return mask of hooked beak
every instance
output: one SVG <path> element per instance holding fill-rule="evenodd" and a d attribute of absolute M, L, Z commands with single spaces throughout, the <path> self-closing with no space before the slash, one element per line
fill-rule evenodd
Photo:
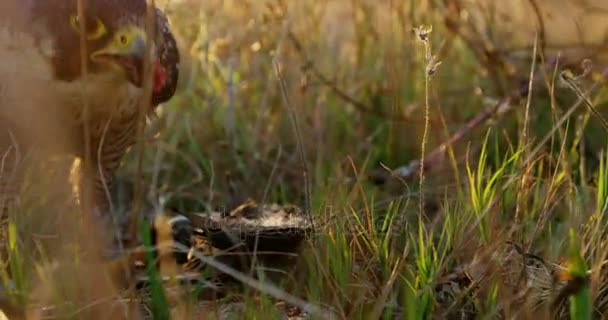
<path fill-rule="evenodd" d="M 107 46 L 95 52 L 91 55 L 91 60 L 100 63 L 109 63 L 123 70 L 128 80 L 136 86 L 141 88 L 142 84 L 144 62 L 146 51 L 146 36 L 145 31 L 138 28 L 128 27 L 118 31 Z"/>

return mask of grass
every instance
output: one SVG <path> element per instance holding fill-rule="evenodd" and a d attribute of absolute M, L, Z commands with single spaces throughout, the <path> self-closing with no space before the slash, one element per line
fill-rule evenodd
<path fill-rule="evenodd" d="M 203 1 L 170 1 L 166 6 L 180 40 L 183 62 L 178 94 L 160 109 L 141 155 L 143 184 L 170 206 L 189 212 L 225 207 L 252 197 L 261 202 L 295 203 L 311 212 L 318 230 L 305 244 L 295 268 L 276 285 L 240 273 L 246 292 L 217 301 L 199 313 L 210 316 L 233 299 L 245 302 L 241 312 L 251 319 L 281 318 L 274 305 L 278 297 L 308 310 L 343 319 L 390 319 L 397 314 L 408 319 L 428 319 L 459 308 L 458 304 L 446 308 L 437 301 L 436 287 L 452 274 L 466 272 L 474 281 L 460 293 L 465 301 L 472 301 L 480 314 L 489 319 L 500 312 L 517 317 L 550 317 L 552 298 L 535 311 L 518 303 L 517 295 L 526 291 L 527 281 L 520 282 L 517 293 L 506 287 L 494 259 L 506 241 L 511 240 L 550 263 L 561 263 L 569 280 L 580 286 L 549 290 L 551 298 L 566 295 L 572 319 L 591 319 L 596 312 L 608 312 L 608 301 L 601 302 L 608 280 L 604 264 L 606 257 L 607 142 L 602 117 L 607 92 L 603 86 L 576 78 L 577 85 L 560 86 L 556 71 L 526 62 L 499 61 L 481 54 L 485 48 L 464 23 L 457 33 L 443 22 L 458 20 L 449 9 L 436 1 Z M 368 177 L 378 170 L 385 172 L 424 157 L 449 138 L 450 134 L 529 80 L 533 90 L 510 108 L 512 112 L 500 114 L 449 145 L 439 163 L 422 162 L 420 178 L 407 181 L 395 178 L 379 186 Z M 23 305 L 32 285 L 27 281 L 35 277 L 34 244 L 17 237 L 11 220 L 8 237 L 10 254 L 2 268 L 12 270 L 13 290 L 8 293 Z M 152 289 L 151 303 L 155 319 L 169 318 L 172 297 L 163 287 L 154 268 L 148 268 Z M 132 178 L 138 167 L 138 155 L 131 153 L 120 174 Z M 432 34 L 417 28 L 421 25 L 432 26 Z M 191 297 L 181 303 L 196 305 Z M 418 40 L 424 32 L 423 49 Z"/>

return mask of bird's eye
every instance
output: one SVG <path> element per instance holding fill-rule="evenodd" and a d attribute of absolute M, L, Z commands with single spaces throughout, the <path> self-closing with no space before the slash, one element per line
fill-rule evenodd
<path fill-rule="evenodd" d="M 87 40 L 95 40 L 100 38 L 105 35 L 107 31 L 106 27 L 100 19 L 95 17 L 87 17 L 86 22 L 86 26 L 82 25 L 80 18 L 78 14 L 72 14 L 70 17 L 70 25 L 74 31 L 80 33 L 85 32 L 85 36 Z"/>

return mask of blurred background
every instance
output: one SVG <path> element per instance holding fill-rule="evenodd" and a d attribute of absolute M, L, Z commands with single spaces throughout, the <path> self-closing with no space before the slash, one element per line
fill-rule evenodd
<path fill-rule="evenodd" d="M 441 64 L 430 80 L 428 153 L 475 116 L 491 107 L 528 81 L 534 45 L 546 64 L 559 59 L 559 65 L 574 67 L 574 72 L 581 73 L 580 62 L 589 57 L 596 71 L 606 64 L 606 42 L 608 38 L 608 6 L 601 1 L 566 0 L 464 1 L 368 1 L 364 0 L 278 1 L 158 1 L 169 14 L 180 40 L 183 57 L 181 85 L 177 96 L 162 109 L 154 127 L 160 132 L 146 148 L 147 173 L 154 187 L 184 208 L 225 205 L 231 202 L 229 190 L 236 188 L 238 196 L 300 203 L 304 200 L 301 162 L 298 155 L 297 136 L 289 110 L 293 109 L 297 119 L 312 186 L 314 207 L 333 205 L 344 208 L 350 190 L 357 179 L 383 166 L 393 169 L 420 157 L 425 120 L 425 75 L 427 62 L 424 45 L 412 31 L 421 25 L 432 28 L 429 38 L 430 50 Z M 567 90 L 547 90 L 555 80 L 550 66 L 543 69 L 548 82 L 533 90 L 534 98 L 530 116 L 532 136 L 541 135 L 551 128 L 555 119 L 555 102 L 568 103 L 575 96 Z M 523 126 L 524 108 L 517 105 L 515 113 L 497 118 L 496 135 L 515 141 Z M 456 157 L 460 163 L 469 142 L 484 136 L 486 127 L 481 126 L 454 145 Z M 589 137 L 599 149 L 605 146 L 604 134 Z M 278 65 L 285 88 L 283 93 L 273 62 Z M 447 175 L 453 177 L 448 164 Z"/>

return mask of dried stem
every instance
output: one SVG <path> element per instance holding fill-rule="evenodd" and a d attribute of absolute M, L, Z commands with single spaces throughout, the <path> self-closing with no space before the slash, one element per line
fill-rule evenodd
<path fill-rule="evenodd" d="M 84 29 L 87 24 L 84 4 L 83 0 L 77 0 L 77 12 L 80 22 L 81 29 L 79 41 L 80 41 L 80 62 L 83 81 L 82 82 L 83 88 L 82 92 L 83 114 L 84 155 L 83 159 L 83 166 L 82 170 L 85 174 L 85 179 L 92 178 L 87 175 L 92 172 L 93 172 L 91 163 L 92 158 L 91 147 L 91 135 L 89 122 L 90 118 L 89 102 L 87 95 L 88 63 L 86 31 Z M 85 183 L 81 183 L 81 188 L 85 188 L 80 193 L 80 207 L 82 212 L 81 217 L 91 212 L 92 207 L 92 203 L 90 198 L 92 186 L 86 179 Z"/>
<path fill-rule="evenodd" d="M 533 81 L 535 74 L 537 55 L 538 40 L 539 36 L 536 34 L 532 56 L 532 63 L 529 76 L 527 97 L 524 115 L 523 131 L 522 134 L 520 147 L 524 148 L 527 151 L 529 128 L 529 118 L 531 99 L 532 97 Z M 518 193 L 518 197 L 524 196 L 530 171 L 530 163 L 526 163 L 524 167 L 521 179 L 520 188 L 522 192 Z M 520 213 L 522 210 L 522 206 L 526 206 L 526 200 L 520 198 L 517 202 L 515 215 L 515 219 L 519 219 L 521 217 Z M 523 207 L 525 213 L 527 208 Z"/>
<path fill-rule="evenodd" d="M 302 172 L 305 186 L 305 200 L 304 211 L 309 217 L 310 222 L 314 229 L 313 220 L 311 210 L 311 188 L 307 164 L 307 159 L 304 147 L 303 139 L 301 133 L 295 108 L 293 106 L 290 100 L 285 81 L 282 74 L 280 65 L 276 58 L 273 61 L 274 70 L 280 85 L 282 95 L 289 112 L 292 124 L 296 137 L 298 148 L 298 152 L 300 157 L 302 168 Z"/>
<path fill-rule="evenodd" d="M 149 41 L 146 41 L 146 49 L 143 76 L 144 81 L 142 98 L 140 102 L 137 122 L 136 143 L 135 147 L 136 151 L 137 159 L 134 193 L 133 206 L 130 219 L 130 236 L 134 239 L 137 232 L 140 213 L 143 209 L 144 191 L 142 179 L 141 177 L 143 168 L 144 129 L 148 110 L 149 110 L 152 92 L 152 83 L 151 75 L 152 67 L 151 63 L 152 53 L 152 41 L 155 37 L 156 22 L 155 15 L 155 4 L 154 0 L 149 0 L 147 8 L 146 31 L 146 35 Z"/>
<path fill-rule="evenodd" d="M 577 96 L 589 109 L 598 119 L 601 123 L 605 130 L 608 132 L 608 122 L 598 111 L 575 83 L 575 79 L 569 72 L 563 71 L 560 75 L 561 80 L 565 82 L 567 85 Z"/>

